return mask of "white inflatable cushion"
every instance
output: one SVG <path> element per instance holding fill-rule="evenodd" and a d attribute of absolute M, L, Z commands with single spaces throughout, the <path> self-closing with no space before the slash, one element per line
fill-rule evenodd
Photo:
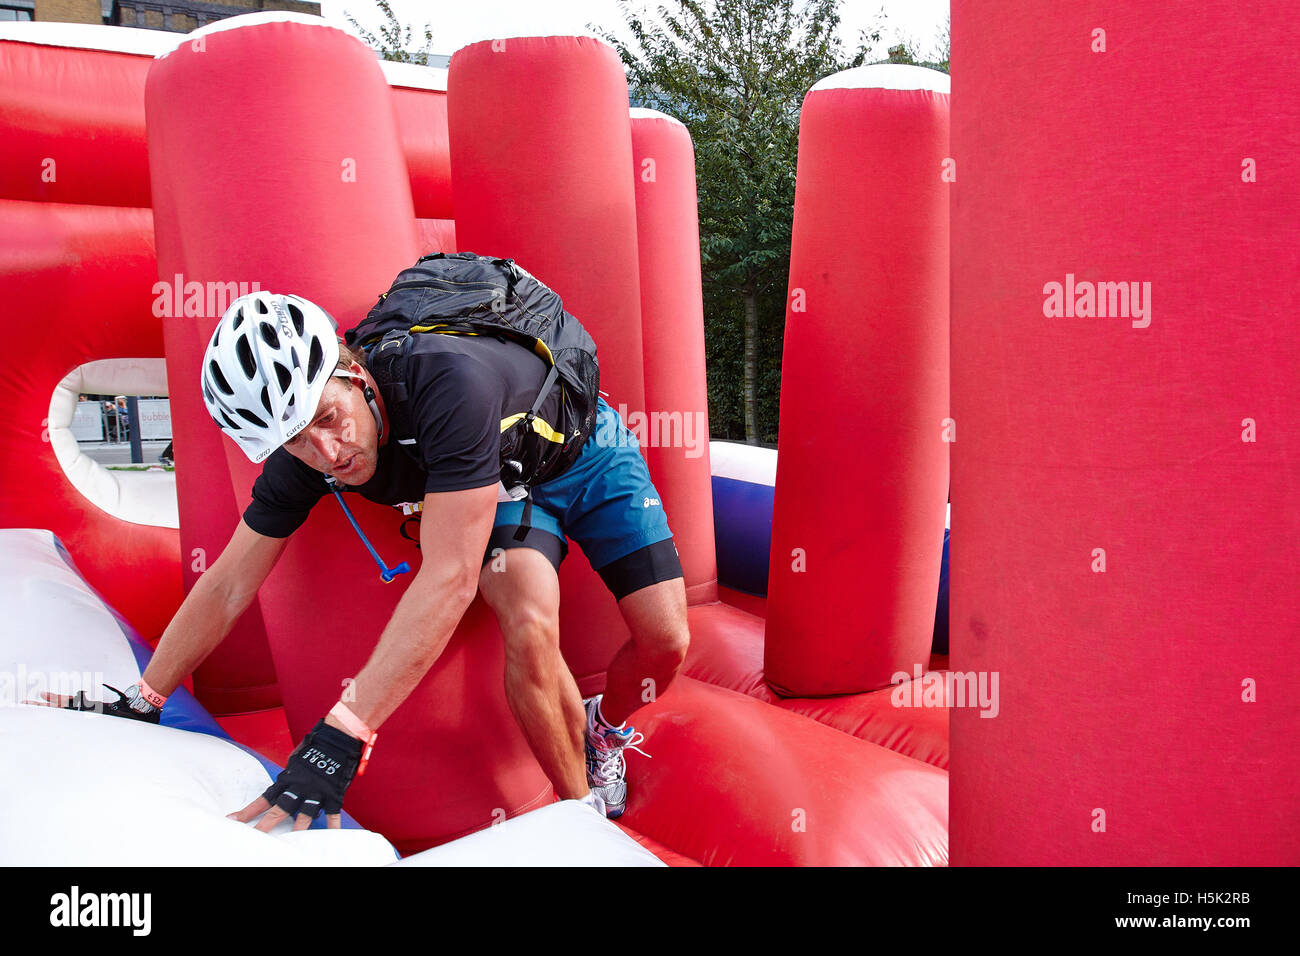
<path fill-rule="evenodd" d="M 0 865 L 113 865 L 132 860 L 161 865 L 382 865 L 395 861 L 395 851 L 382 836 L 362 830 L 315 830 L 293 834 L 287 821 L 270 837 L 224 816 L 247 805 L 271 783 L 271 775 L 256 757 L 229 740 L 205 733 L 25 704 L 45 690 L 66 694 L 85 689 L 93 699 L 104 699 L 103 682 L 123 689 L 141 676 L 128 638 L 111 611 L 62 558 L 52 532 L 34 529 L 1 529 L 0 534 L 0 778 Z"/>
<path fill-rule="evenodd" d="M 510 819 L 452 842 L 403 859 L 396 866 L 448 867 L 477 866 L 660 866 L 666 865 L 590 806 L 575 800 L 564 800 Z"/>
<path fill-rule="evenodd" d="M 214 736 L 99 715 L 28 706 L 0 708 L 0 762 L 8 769 L 0 788 L 0 865 L 85 866 L 142 865 L 266 866 L 285 865 L 383 865 L 394 861 L 394 849 L 381 835 L 362 830 L 311 830 L 293 834 L 287 821 L 272 836 L 224 817 L 255 799 L 271 781 L 260 761 L 235 745 Z"/>
<path fill-rule="evenodd" d="M 85 689 L 94 699 L 104 699 L 103 682 L 122 688 L 140 678 L 139 667 L 123 625 L 63 557 L 57 540 L 49 530 L 0 528 L 0 736 L 0 865 L 103 866 L 140 863 L 148 865 L 381 865 L 394 863 L 396 852 L 381 835 L 359 829 L 293 831 L 286 821 L 269 836 L 225 817 L 255 799 L 272 780 L 260 759 L 227 739 L 192 730 L 24 704 L 45 690 L 68 694 Z M 566 800 L 407 859 L 402 865 L 431 866 L 559 865 L 656 866 L 660 861 L 589 806 Z M 198 724 L 211 720 L 189 699 L 187 706 L 199 712 Z"/>

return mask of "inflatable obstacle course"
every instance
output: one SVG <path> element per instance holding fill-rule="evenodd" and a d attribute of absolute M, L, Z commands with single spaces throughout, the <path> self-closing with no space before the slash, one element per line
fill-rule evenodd
<path fill-rule="evenodd" d="M 140 48 L 120 50 L 122 28 L 0 32 L 0 65 L 44 111 L 10 113 L 0 136 L 24 143 L 25 156 L 93 150 L 100 127 L 116 131 L 115 187 L 95 189 L 96 165 L 71 165 L 81 182 L 44 190 L 27 184 L 1 201 L 25 231 L 0 281 L 25 313 L 39 309 L 76 335 L 35 343 L 34 378 L 0 386 L 24 415 L 48 402 L 69 368 L 104 359 L 165 358 L 175 433 L 177 530 L 106 514 L 71 481 L 35 427 L 6 436 L 6 454 L 23 463 L 24 492 L 4 496 L 3 525 L 47 527 L 63 538 L 93 584 L 152 640 L 163 630 L 181 596 L 218 556 L 246 503 L 256 470 L 211 424 L 197 390 L 198 361 L 215 320 L 208 293 L 244 283 L 310 297 L 351 327 L 416 255 L 436 249 L 511 256 L 559 293 L 597 340 L 610 404 L 648 423 L 642 446 L 672 522 L 688 585 L 693 650 L 682 677 L 636 715 L 654 759 L 629 761 L 630 805 L 620 824 L 638 843 L 674 863 L 931 865 L 947 863 L 947 707 L 918 711 L 881 706 L 891 667 L 926 666 L 942 535 L 947 453 L 928 419 L 945 404 L 946 332 L 946 205 L 927 167 L 945 143 L 947 94 L 930 75 L 854 71 L 809 93 L 811 125 L 801 148 L 795 236 L 798 264 L 822 257 L 824 275 L 791 273 L 805 293 L 789 318 L 801 340 L 786 343 L 792 383 L 831 404 L 870 397 L 856 382 L 865 367 L 889 372 L 873 386 L 900 399 L 869 409 L 878 424 L 903 415 L 912 443 L 882 457 L 865 445 L 835 451 L 867 487 L 892 491 L 877 503 L 820 512 L 799 496 L 828 473 L 814 404 L 785 426 L 774 511 L 772 570 L 790 565 L 782 550 L 804 549 L 808 575 L 773 588 L 771 620 L 720 601 L 707 419 L 693 153 L 685 127 L 664 115 L 631 109 L 618 56 L 590 37 L 517 38 L 458 50 L 447 72 L 381 66 L 360 42 L 315 17 L 262 14 L 232 18 L 182 37 L 130 37 Z M 405 855 L 470 839 L 486 858 L 523 827 L 549 831 L 565 815 L 512 720 L 501 689 L 502 643 L 493 615 L 476 601 L 432 671 L 383 728 L 383 752 L 348 792 L 348 811 Z M 337 700 L 342 680 L 359 670 L 406 583 L 382 586 L 338 509 L 317 508 L 234 633 L 194 676 L 197 696 L 219 716 L 281 705 L 295 741 Z M 609 593 L 576 548 L 562 570 L 562 649 L 585 694 L 597 691 L 627 631 Z M 887 253 L 885 228 L 867 232 L 851 256 L 834 251 L 850 223 L 895 216 L 917 203 L 916 250 L 889 270 L 897 303 L 880 335 L 818 357 L 800 351 L 841 337 L 861 317 L 850 309 L 861 256 Z M 841 147 L 826 131 L 846 121 L 864 144 L 880 129 L 905 130 L 916 154 L 879 158 L 896 198 L 882 210 L 864 187 L 839 200 Z M 353 509 L 380 551 L 418 561 L 389 509 L 358 499 Z M 67 61 L 112 76 L 125 92 L 111 111 L 97 105 L 93 83 L 69 84 L 52 65 Z M 334 613 L 321 614 L 321 591 L 348 595 Z M 873 558 L 867 582 L 855 546 Z M 815 619 L 800 621 L 797 609 L 812 601 Z"/>

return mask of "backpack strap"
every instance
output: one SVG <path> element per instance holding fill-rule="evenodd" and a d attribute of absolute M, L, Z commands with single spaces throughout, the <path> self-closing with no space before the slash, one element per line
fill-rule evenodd
<path fill-rule="evenodd" d="M 409 418 L 409 405 L 405 379 L 405 358 L 411 334 L 407 329 L 393 329 L 373 346 L 367 358 L 367 364 L 372 376 L 385 395 L 385 403 L 390 423 L 392 439 L 414 458 L 418 458 L 416 442 Z"/>
<path fill-rule="evenodd" d="M 525 415 L 526 427 L 530 430 L 534 428 L 532 424 L 546 398 L 552 389 L 558 376 L 558 366 L 552 363 L 538 395 L 529 411 Z M 530 488 L 524 499 L 524 506 L 521 521 L 513 536 L 515 541 L 524 541 L 531 527 L 531 515 L 533 503 Z"/>
<path fill-rule="evenodd" d="M 520 524 L 514 532 L 513 539 L 517 541 L 524 541 L 531 527 L 531 514 L 533 502 L 532 503 L 531 489 L 524 499 L 524 507 Z"/>
<path fill-rule="evenodd" d="M 525 416 L 525 420 L 529 429 L 533 428 L 532 422 L 536 419 L 541 408 L 552 389 L 558 377 L 558 366 L 552 363 L 537 396 L 530 409 Z"/>

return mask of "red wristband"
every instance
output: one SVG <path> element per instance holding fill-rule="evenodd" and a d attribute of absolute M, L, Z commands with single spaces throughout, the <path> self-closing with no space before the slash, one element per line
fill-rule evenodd
<path fill-rule="evenodd" d="M 334 706 L 328 714 L 340 722 L 354 736 L 363 741 L 365 745 L 360 763 L 355 776 L 363 775 L 378 735 L 373 731 L 340 700 Z"/>

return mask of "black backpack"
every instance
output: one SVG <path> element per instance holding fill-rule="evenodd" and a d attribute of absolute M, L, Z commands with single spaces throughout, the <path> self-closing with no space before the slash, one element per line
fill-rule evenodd
<path fill-rule="evenodd" d="M 530 486 L 557 476 L 576 460 L 595 425 L 600 383 L 595 343 L 578 320 L 564 309 L 560 296 L 511 260 L 464 253 L 426 255 L 400 274 L 363 321 L 344 335 L 348 346 L 366 353 L 368 369 L 384 393 L 393 438 L 418 461 L 405 386 L 405 359 L 414 334 L 489 335 L 514 342 L 540 356 L 550 369 L 530 411 L 511 415 L 501 421 L 501 481 L 514 497 L 525 497 Z M 560 388 L 558 421 L 545 421 L 538 412 L 554 387 Z M 525 504 L 525 517 L 519 538 L 527 531 L 531 497 Z"/>

